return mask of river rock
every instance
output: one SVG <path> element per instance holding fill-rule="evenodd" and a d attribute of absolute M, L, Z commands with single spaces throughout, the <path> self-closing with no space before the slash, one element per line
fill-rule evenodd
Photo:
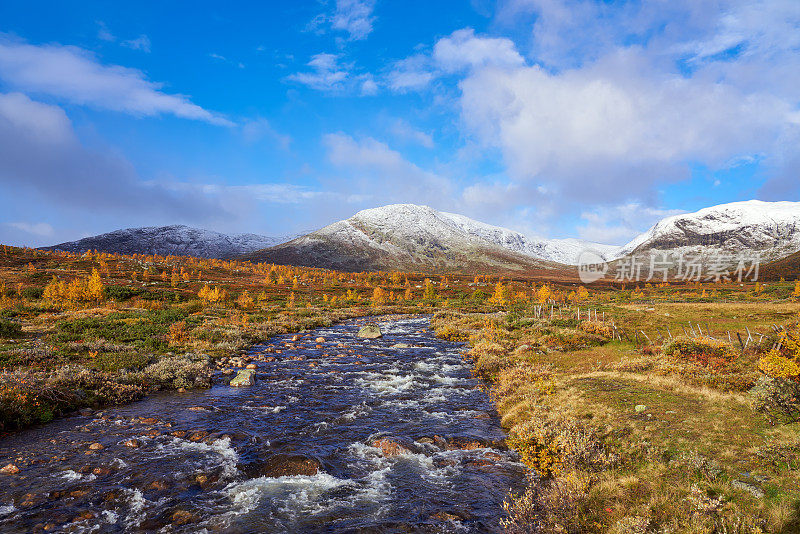
<path fill-rule="evenodd" d="M 156 491 L 164 491 L 168 489 L 169 487 L 166 481 L 162 480 L 157 480 L 153 482 L 148 486 L 148 489 Z"/>
<path fill-rule="evenodd" d="M 255 371 L 251 369 L 246 369 L 238 372 L 236 376 L 230 381 L 230 386 L 234 387 L 253 386 L 255 383 Z"/>
<path fill-rule="evenodd" d="M 97 467 L 93 469 L 92 473 L 97 476 L 106 476 L 110 474 L 111 473 L 111 469 L 107 467 Z"/>
<path fill-rule="evenodd" d="M 392 345 L 391 344 L 390 348 L 401 349 L 410 348 L 410 345 L 405 343 L 397 343 Z"/>
<path fill-rule="evenodd" d="M 135 439 L 130 439 L 126 441 L 125 440 L 124 446 L 130 448 L 139 448 L 140 444 L 139 440 Z"/>
<path fill-rule="evenodd" d="M 388 438 L 382 438 L 377 440 L 373 441 L 372 446 L 381 450 L 384 456 L 391 457 L 409 453 L 411 452 L 408 448 L 393 440 Z"/>
<path fill-rule="evenodd" d="M 257 369 L 257 365 L 253 363 L 246 365 L 246 369 L 250 370 L 254 370 Z"/>
<path fill-rule="evenodd" d="M 315 340 L 316 343 L 325 343 L 326 341 L 327 340 L 323 337 L 317 337 Z"/>
<path fill-rule="evenodd" d="M 440 511 L 432 515 L 431 518 L 434 519 L 445 522 L 452 522 L 459 521 L 462 519 L 457 515 L 444 511 Z"/>
<path fill-rule="evenodd" d="M 261 465 L 256 470 L 256 475 L 261 476 L 274 478 L 284 476 L 294 476 L 299 475 L 312 476 L 318 474 L 322 467 L 320 462 L 316 459 L 297 454 L 278 454 L 269 458 Z"/>
<path fill-rule="evenodd" d="M 96 442 L 89 445 L 89 449 L 94 451 L 99 450 L 103 450 L 105 447 L 101 444 Z"/>
<path fill-rule="evenodd" d="M 479 442 L 481 441 L 466 438 L 452 437 L 447 440 L 447 449 L 452 450 L 473 450 L 488 447 L 488 444 Z"/>
<path fill-rule="evenodd" d="M 361 328 L 357 333 L 357 337 L 361 338 L 370 339 L 380 338 L 383 335 L 378 325 L 374 323 L 370 323 Z"/>
<path fill-rule="evenodd" d="M 180 526 L 195 522 L 198 520 L 198 517 L 194 514 L 190 512 L 182 510 L 178 510 L 173 513 L 171 517 L 172 524 Z"/>
<path fill-rule="evenodd" d="M 11 463 L 0 469 L 0 473 L 6 475 L 11 475 L 16 474 L 20 472 L 20 470 L 15 464 Z"/>

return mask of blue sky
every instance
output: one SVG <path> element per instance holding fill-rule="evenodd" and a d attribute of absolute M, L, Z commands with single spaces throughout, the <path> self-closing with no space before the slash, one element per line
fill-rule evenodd
<path fill-rule="evenodd" d="M 543 237 L 576 237 L 621 244 L 663 216 L 741 199 L 796 200 L 800 197 L 800 4 L 796 0 L 695 2 L 690 0 L 606 2 L 571 0 L 460 1 L 317 0 L 242 4 L 137 2 L 7 2 L 0 4 L 0 243 L 46 245 L 125 227 L 182 223 L 221 231 L 287 235 L 312 230 L 366 208 L 401 202 L 424 204 Z"/>

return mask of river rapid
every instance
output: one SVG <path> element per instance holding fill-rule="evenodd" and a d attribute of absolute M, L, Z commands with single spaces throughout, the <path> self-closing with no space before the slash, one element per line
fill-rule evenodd
<path fill-rule="evenodd" d="M 502 503 L 510 490 L 521 490 L 525 469 L 505 447 L 497 414 L 481 382 L 470 376 L 469 365 L 462 360 L 463 345 L 435 338 L 429 328 L 429 318 L 378 319 L 385 336 L 371 341 L 355 337 L 362 321 L 354 321 L 294 336 L 278 336 L 250 350 L 257 367 L 255 386 L 236 388 L 228 386 L 221 375 L 210 390 L 155 394 L 129 405 L 62 419 L 47 425 L 14 433 L 0 440 L 0 465 L 15 462 L 21 473 L 0 476 L 0 532 L 363 532 L 501 532 Z"/>

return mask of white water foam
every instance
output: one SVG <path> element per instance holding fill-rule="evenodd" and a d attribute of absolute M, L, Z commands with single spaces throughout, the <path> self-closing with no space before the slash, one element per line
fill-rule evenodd
<path fill-rule="evenodd" d="M 145 517 L 144 511 L 147 505 L 147 501 L 140 490 L 136 489 L 126 489 L 124 492 L 129 509 L 129 511 L 125 518 L 125 522 L 126 526 L 131 527 L 138 526 Z"/>
<path fill-rule="evenodd" d="M 380 375 L 384 378 L 373 381 L 358 378 L 354 381 L 356 385 L 368 387 L 382 395 L 396 394 L 413 388 L 419 386 L 415 380 L 415 375 L 399 375 L 391 374 L 389 375 Z"/>
<path fill-rule="evenodd" d="M 233 514 L 240 515 L 249 513 L 256 509 L 266 497 L 272 497 L 271 502 L 278 503 L 281 510 L 291 515 L 313 515 L 326 509 L 330 504 L 326 504 L 319 499 L 323 493 L 329 490 L 353 483 L 350 481 L 336 478 L 326 473 L 319 473 L 315 475 L 303 475 L 272 477 L 260 477 L 229 485 L 224 489 L 234 507 Z"/>

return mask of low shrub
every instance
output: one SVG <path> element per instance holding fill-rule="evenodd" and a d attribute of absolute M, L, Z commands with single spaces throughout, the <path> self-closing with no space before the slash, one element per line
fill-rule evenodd
<path fill-rule="evenodd" d="M 0 339 L 13 339 L 22 337 L 24 335 L 21 327 L 19 324 L 9 321 L 4 320 L 0 320 Z"/>
<path fill-rule="evenodd" d="M 183 388 L 188 389 L 196 387 L 209 387 L 212 368 L 207 357 L 191 355 L 182 355 L 184 356 L 166 357 L 146 367 L 142 372 L 144 378 L 158 386 L 168 388 Z"/>
<path fill-rule="evenodd" d="M 793 422 L 800 421 L 800 382 L 786 378 L 775 378 L 763 375 L 751 391 L 757 408 L 761 411 L 780 418 L 785 418 L 787 422 Z"/>
<path fill-rule="evenodd" d="M 591 321 L 587 320 L 580 323 L 579 329 L 585 332 L 598 335 L 609 340 L 613 338 L 614 332 L 611 326 L 606 323 L 598 321 Z"/>
<path fill-rule="evenodd" d="M 106 286 L 103 291 L 106 299 L 118 301 L 125 301 L 142 293 L 138 290 L 128 286 L 115 285 L 113 286 Z"/>
<path fill-rule="evenodd" d="M 663 349 L 664 354 L 672 356 L 679 359 L 692 361 L 713 368 L 719 368 L 732 361 L 737 357 L 737 354 L 731 345 L 723 341 L 702 337 L 694 337 L 690 338 L 677 338 L 667 343 Z"/>
<path fill-rule="evenodd" d="M 456 327 L 448 325 L 440 329 L 436 329 L 436 337 L 450 341 L 457 342 L 465 342 L 469 341 L 470 336 L 468 332 L 463 331 Z"/>
<path fill-rule="evenodd" d="M 787 379 L 795 381 L 800 381 L 800 331 L 798 331 L 798 325 L 794 324 L 786 328 L 781 334 L 777 345 L 760 359 L 758 365 L 759 370 L 771 378 L 780 379 Z"/>
<path fill-rule="evenodd" d="M 27 287 L 23 289 L 21 293 L 23 298 L 30 300 L 36 300 L 41 299 L 44 291 L 43 287 L 30 286 L 32 287 Z"/>
<path fill-rule="evenodd" d="M 506 351 L 504 347 L 498 343 L 481 339 L 469 352 L 469 356 L 473 358 L 474 362 L 473 368 L 476 375 L 489 378 L 496 374 L 501 368 Z"/>
<path fill-rule="evenodd" d="M 526 489 L 522 494 L 510 496 L 503 505 L 509 517 L 501 522 L 507 532 L 514 534 L 543 533 L 552 533 L 575 534 L 586 532 L 583 509 L 586 505 L 591 485 L 589 478 L 574 472 L 562 477 L 546 481 L 530 480 Z"/>
<path fill-rule="evenodd" d="M 145 367 L 152 359 L 150 355 L 142 353 L 130 352 L 113 352 L 111 353 L 101 353 L 94 356 L 89 364 L 92 368 L 103 371 L 110 372 L 117 372 L 121 370 L 139 370 Z"/>
<path fill-rule="evenodd" d="M 578 320 L 574 318 L 553 318 L 550 322 L 551 325 L 554 326 L 566 328 L 576 328 L 578 325 Z"/>

